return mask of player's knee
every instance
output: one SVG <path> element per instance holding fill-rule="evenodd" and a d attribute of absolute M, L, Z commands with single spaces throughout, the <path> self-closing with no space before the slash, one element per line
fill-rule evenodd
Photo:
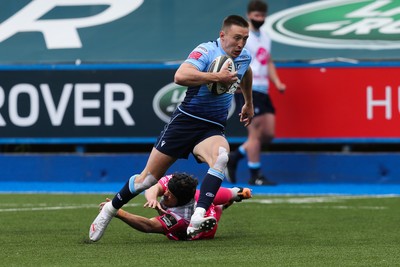
<path fill-rule="evenodd" d="M 213 167 L 214 169 L 219 170 L 222 172 L 226 171 L 225 170 L 229 159 L 227 150 L 223 147 L 219 147 L 218 155 L 215 163 Z"/>
<path fill-rule="evenodd" d="M 137 179 L 136 178 L 140 175 L 135 175 L 131 177 L 130 182 L 130 188 L 131 192 L 134 192 L 139 193 L 149 188 L 153 185 L 157 183 L 157 180 L 149 171 L 141 181 L 140 181 Z"/>
<path fill-rule="evenodd" d="M 263 134 L 261 137 L 261 142 L 265 144 L 271 143 L 275 136 L 273 133 L 265 133 L 267 134 Z"/>

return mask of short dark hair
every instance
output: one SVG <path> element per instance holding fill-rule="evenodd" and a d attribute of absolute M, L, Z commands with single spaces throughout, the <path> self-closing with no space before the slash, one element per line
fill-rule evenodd
<path fill-rule="evenodd" d="M 268 5 L 267 3 L 260 0 L 253 0 L 249 2 L 247 8 L 247 13 L 254 12 L 252 11 L 257 11 L 267 13 L 268 11 Z"/>
<path fill-rule="evenodd" d="M 192 200 L 194 198 L 196 190 L 198 183 L 197 179 L 193 176 L 186 173 L 174 173 L 168 183 L 168 188 L 171 193 L 177 198 L 177 206 L 181 206 L 186 204 Z"/>
<path fill-rule="evenodd" d="M 222 29 L 225 29 L 233 25 L 236 25 L 241 27 L 248 28 L 249 26 L 249 22 L 248 24 L 247 20 L 242 17 L 238 15 L 230 15 L 223 20 Z"/>

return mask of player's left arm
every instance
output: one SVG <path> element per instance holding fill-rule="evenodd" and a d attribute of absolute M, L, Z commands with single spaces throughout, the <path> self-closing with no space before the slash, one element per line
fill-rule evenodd
<path fill-rule="evenodd" d="M 151 218 L 151 219 L 130 213 L 125 211 L 121 209 L 120 208 L 115 216 L 115 217 L 121 220 L 133 228 L 139 231 L 147 233 L 159 233 L 163 234 L 164 232 L 161 222 L 159 221 L 155 218 Z M 109 202 L 112 200 L 106 197 L 106 201 L 101 203 L 100 206 L 100 210 L 104 207 L 105 203 Z"/>
<path fill-rule="evenodd" d="M 164 234 L 164 231 L 161 222 L 159 221 L 155 218 L 148 218 L 130 213 L 125 211 L 121 209 L 119 209 L 115 217 L 121 220 L 133 228 L 139 231 L 146 233 L 157 233 Z"/>
<path fill-rule="evenodd" d="M 252 94 L 252 75 L 253 77 L 252 71 L 250 65 L 241 80 L 240 85 L 241 91 L 243 95 L 245 103 L 244 104 L 239 115 L 240 117 L 240 122 L 244 122 L 244 126 L 248 126 L 251 122 L 252 119 L 254 115 L 253 101 Z"/>
<path fill-rule="evenodd" d="M 271 58 L 268 63 L 268 72 L 270 80 L 274 83 L 277 89 L 282 93 L 286 90 L 286 85 L 283 83 L 281 81 L 278 74 L 277 70 L 273 61 L 272 58 Z"/>
<path fill-rule="evenodd" d="M 159 183 L 157 183 L 145 191 L 145 196 L 147 201 L 144 205 L 144 207 L 152 208 L 162 212 L 165 213 L 165 210 L 163 210 L 158 200 L 158 197 L 162 196 L 164 194 L 164 190 L 161 184 Z"/>

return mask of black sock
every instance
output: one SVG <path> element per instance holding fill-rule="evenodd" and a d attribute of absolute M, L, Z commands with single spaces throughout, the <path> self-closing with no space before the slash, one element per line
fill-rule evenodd
<path fill-rule="evenodd" d="M 261 169 L 259 168 L 249 168 L 250 172 L 251 178 L 255 180 L 255 179 L 259 178 L 259 177 L 261 174 Z"/>
<path fill-rule="evenodd" d="M 208 210 L 214 199 L 217 192 L 221 185 L 222 181 L 220 178 L 209 173 L 207 173 L 201 185 L 200 190 L 200 195 L 197 203 L 197 207 L 201 207 L 205 209 L 206 210 Z"/>
<path fill-rule="evenodd" d="M 129 188 L 130 178 L 125 185 L 122 188 L 114 197 L 112 201 L 112 204 L 114 208 L 119 209 L 137 195 L 132 193 L 131 192 Z"/>
<path fill-rule="evenodd" d="M 230 153 L 229 158 L 230 156 L 230 160 L 234 161 L 232 162 L 237 162 L 246 156 L 242 154 L 239 150 L 239 149 L 236 150 Z"/>

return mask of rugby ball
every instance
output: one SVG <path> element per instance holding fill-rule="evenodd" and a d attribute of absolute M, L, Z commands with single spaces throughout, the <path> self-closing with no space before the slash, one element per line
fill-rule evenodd
<path fill-rule="evenodd" d="M 210 65 L 208 69 L 208 72 L 219 72 L 224 65 L 224 64 L 228 64 L 228 69 L 231 73 L 236 71 L 234 63 L 232 58 L 228 56 L 224 55 L 220 56 L 216 57 Z M 230 87 L 231 86 L 228 87 L 222 84 L 216 82 L 207 84 L 208 89 L 214 94 L 220 95 L 228 91 Z"/>

